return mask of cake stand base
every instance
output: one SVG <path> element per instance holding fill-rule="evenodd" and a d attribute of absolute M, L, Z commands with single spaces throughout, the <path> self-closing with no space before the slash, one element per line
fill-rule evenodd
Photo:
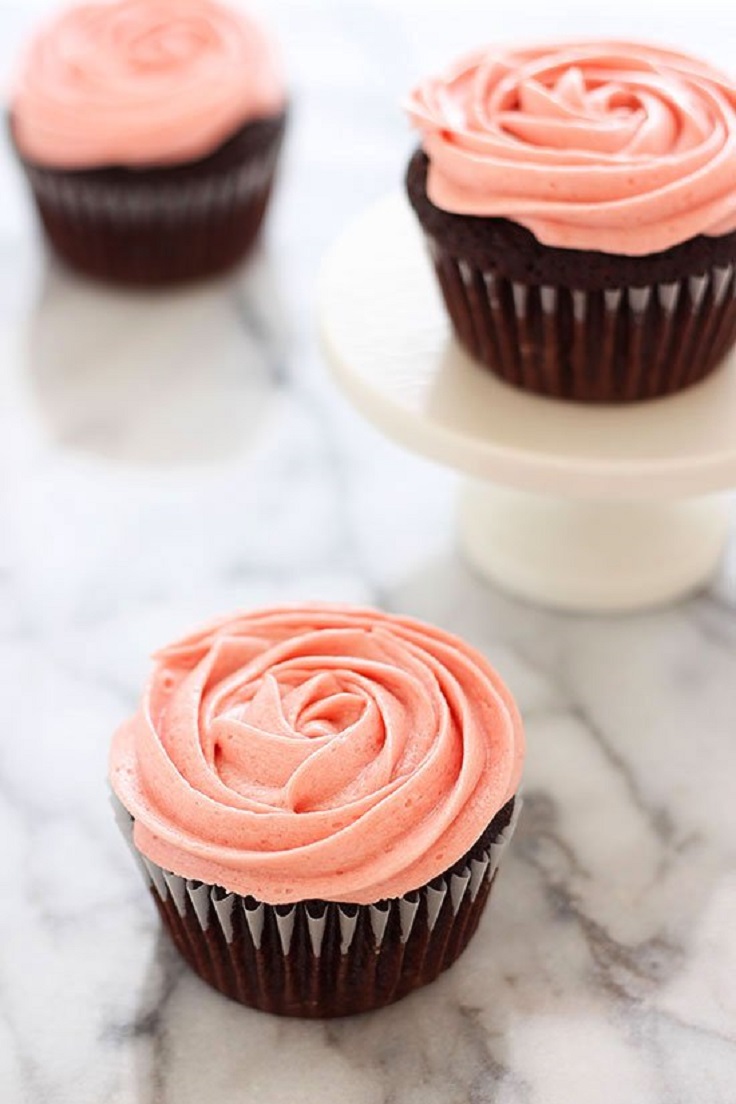
<path fill-rule="evenodd" d="M 468 561 L 478 572 L 511 594 L 553 608 L 571 611 L 602 612 L 630 611 L 665 604 L 694 592 L 712 576 L 725 546 L 729 527 L 728 501 L 721 495 L 667 502 L 584 501 L 511 490 L 478 481 L 466 481 L 460 496 L 460 540 Z"/>

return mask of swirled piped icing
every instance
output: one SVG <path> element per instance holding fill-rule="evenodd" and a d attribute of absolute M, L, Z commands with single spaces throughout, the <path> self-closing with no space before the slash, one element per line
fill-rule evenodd
<path fill-rule="evenodd" d="M 261 28 L 246 16 L 212 0 L 103 0 L 65 10 L 35 36 L 18 76 L 11 109 L 14 138 L 22 155 L 36 164 L 64 169 L 76 169 L 112 166 L 141 167 L 185 162 L 206 156 L 247 122 L 281 113 L 285 103 L 284 83 L 274 49 Z"/>
<path fill-rule="evenodd" d="M 663 251 L 698 235 L 718 236 L 736 230 L 736 83 L 707 65 L 680 53 L 640 44 L 607 41 L 564 44 L 506 51 L 490 49 L 465 58 L 443 76 L 423 80 L 413 91 L 406 106 L 429 158 L 428 197 L 437 207 L 456 214 L 508 218 L 525 226 L 545 245 L 638 256 Z"/>
<path fill-rule="evenodd" d="M 524 752 L 522 726 L 515 704 L 498 675 L 481 655 L 455 638 L 422 623 L 369 610 L 317 605 L 297 608 L 285 607 L 222 620 L 160 652 L 139 712 L 115 734 L 109 772 L 114 792 L 134 819 L 134 841 L 141 854 L 164 869 L 275 905 L 310 899 L 367 904 L 421 887 L 463 857 L 518 788 Z"/>

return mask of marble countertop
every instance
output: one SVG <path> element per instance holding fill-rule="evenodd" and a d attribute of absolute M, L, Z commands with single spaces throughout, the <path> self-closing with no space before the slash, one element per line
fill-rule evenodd
<path fill-rule="evenodd" d="M 736 1099 L 736 557 L 730 556 L 708 593 L 659 613 L 606 619 L 554 615 L 513 601 L 475 579 L 455 552 L 452 475 L 391 445 L 355 416 L 329 383 L 312 328 L 318 260 L 338 230 L 366 203 L 395 185 L 409 142 L 394 100 L 425 59 L 471 40 L 447 10 L 428 6 L 419 22 L 408 5 L 280 2 L 271 11 L 289 51 L 297 106 L 288 159 L 265 251 L 236 277 L 172 295 L 138 296 L 99 289 L 65 274 L 42 255 L 21 183 L 5 150 L 0 165 L 0 675 L 0 1100 L 8 1104 L 318 1104 L 732 1104 Z M 525 712 L 529 741 L 525 813 L 482 929 L 466 955 L 440 982 L 391 1009 L 359 1020 L 310 1024 L 282 1021 L 230 1004 L 187 972 L 158 934 L 154 913 L 112 820 L 104 780 L 110 732 L 134 706 L 152 647 L 216 612 L 307 596 L 369 602 L 438 622 L 483 649 L 506 674 Z M 3 73 L 34 14 L 33 4 L 0 4 Z M 676 42 L 707 34 L 677 8 L 669 37 Z M 712 52 L 725 57 L 735 44 L 724 32 Z M 636 30 L 656 33 L 655 5 Z"/>

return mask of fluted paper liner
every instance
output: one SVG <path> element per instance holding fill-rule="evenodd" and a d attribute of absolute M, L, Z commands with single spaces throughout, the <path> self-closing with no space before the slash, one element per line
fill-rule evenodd
<path fill-rule="evenodd" d="M 102 219 L 121 225 L 160 218 L 175 220 L 186 219 L 196 214 L 220 212 L 235 203 L 249 200 L 269 185 L 275 166 L 275 157 L 272 152 L 244 165 L 235 166 L 217 173 L 183 182 L 165 184 L 139 183 L 112 183 L 83 176 L 78 179 L 29 165 L 26 171 L 37 197 L 51 208 L 63 212 L 67 218 Z"/>
<path fill-rule="evenodd" d="M 203 166 L 180 179 L 158 179 L 155 173 L 130 174 L 125 179 L 109 178 L 106 174 L 61 172 L 29 164 L 24 166 L 46 234 L 58 254 L 76 269 L 104 280 L 135 285 L 156 285 L 196 279 L 225 270 L 242 259 L 256 239 L 265 214 L 275 178 L 283 134 L 279 128 L 267 147 L 226 165 Z"/>
<path fill-rule="evenodd" d="M 119 823 L 149 887 L 163 923 L 184 959 L 203 979 L 229 997 L 249 1006 L 282 1015 L 325 1018 L 359 1013 L 387 1005 L 435 979 L 457 959 L 476 930 L 504 852 L 514 832 L 522 803 L 518 796 L 503 809 L 499 831 L 489 839 L 487 832 L 463 861 L 419 890 L 371 905 L 354 905 L 312 901 L 276 907 L 167 872 L 140 855 L 133 842 L 133 820 L 117 800 L 113 798 Z"/>
<path fill-rule="evenodd" d="M 456 336 L 469 353 L 500 377 L 520 389 L 552 397 L 589 402 L 628 402 L 671 394 L 696 383 L 713 371 L 736 341 L 736 266 L 730 264 L 674 282 L 646 286 L 586 290 L 525 284 L 503 277 L 451 255 L 434 237 L 426 240 Z"/>

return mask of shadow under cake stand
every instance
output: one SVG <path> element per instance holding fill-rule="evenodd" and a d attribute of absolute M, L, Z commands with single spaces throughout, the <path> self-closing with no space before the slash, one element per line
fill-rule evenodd
<path fill-rule="evenodd" d="M 402 196 L 393 196 L 372 207 L 343 234 L 326 259 L 321 282 L 319 310 L 323 343 L 335 377 L 357 408 L 390 437 L 412 450 L 461 471 L 468 478 L 461 493 L 459 517 L 462 547 L 473 566 L 508 592 L 551 607 L 589 612 L 642 609 L 679 598 L 705 584 L 718 563 L 728 535 L 729 500 L 725 492 L 736 486 L 736 360 L 734 356 L 704 383 L 667 399 L 622 406 L 589 406 L 536 397 L 510 388 L 468 357 L 453 340 L 415 218 Z"/>

